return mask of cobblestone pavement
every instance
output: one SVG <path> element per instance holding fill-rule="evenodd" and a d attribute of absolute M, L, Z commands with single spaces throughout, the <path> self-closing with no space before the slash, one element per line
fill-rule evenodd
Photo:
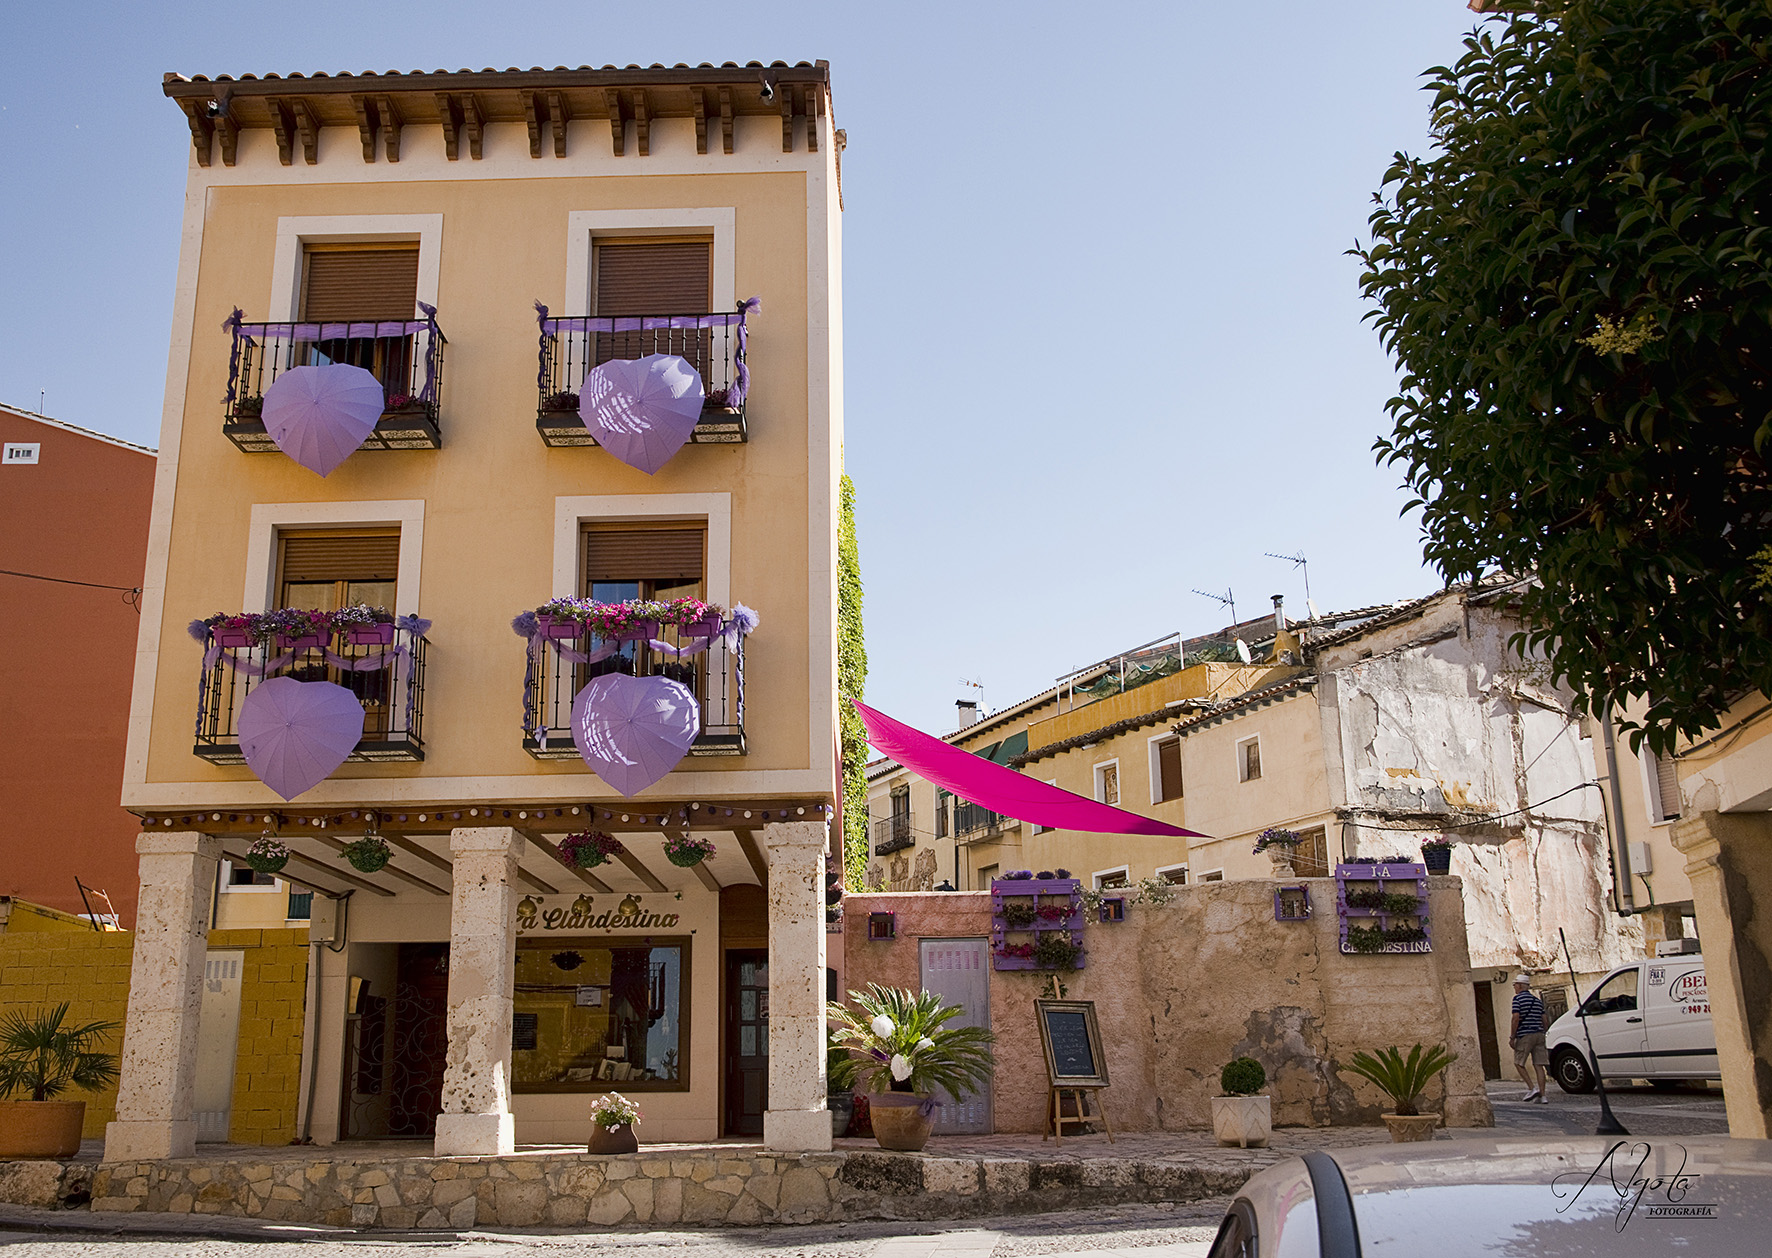
<path fill-rule="evenodd" d="M 321 1253 L 347 1258 L 949 1258 L 1015 1258 L 1061 1254 L 1073 1258 L 1202 1258 L 1227 1201 L 1214 1199 L 1179 1205 L 1141 1205 L 948 1223 L 864 1223 L 802 1227 L 585 1233 L 389 1235 L 188 1216 L 108 1216 L 18 1212 L 0 1233 L 3 1258 L 318 1258 Z M 1129 1133 L 1109 1144 L 1104 1136 L 1067 1138 L 1061 1148 L 1028 1136 L 953 1137 L 932 1141 L 929 1152 L 942 1156 L 1035 1156 L 1065 1160 L 1110 1157 L 1161 1160 L 1207 1156 L 1247 1163 L 1252 1171 L 1307 1150 L 1385 1143 L 1383 1128 L 1280 1129 L 1269 1149 L 1220 1149 L 1208 1133 Z M 1599 1118 L 1598 1096 L 1565 1094 L 1553 1086 L 1548 1104 L 1522 1103 L 1523 1084 L 1491 1080 L 1487 1090 L 1496 1113 L 1496 1128 L 1442 1131 L 1436 1139 L 1592 1135 Z M 1721 1091 L 1711 1087 L 1682 1087 L 1663 1091 L 1644 1086 L 1612 1089 L 1612 1110 L 1633 1135 L 1727 1133 Z M 841 1141 L 838 1147 L 872 1148 L 872 1142 Z M 79 1233 L 41 1230 L 73 1226 L 90 1229 Z"/>

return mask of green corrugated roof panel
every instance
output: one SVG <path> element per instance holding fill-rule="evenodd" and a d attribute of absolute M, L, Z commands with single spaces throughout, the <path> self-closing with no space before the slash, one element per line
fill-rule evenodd
<path fill-rule="evenodd" d="M 1014 734 L 1005 739 L 994 749 L 990 758 L 999 764 L 1005 764 L 1013 757 L 1026 754 L 1029 747 L 1028 734 L 1025 730 Z"/>

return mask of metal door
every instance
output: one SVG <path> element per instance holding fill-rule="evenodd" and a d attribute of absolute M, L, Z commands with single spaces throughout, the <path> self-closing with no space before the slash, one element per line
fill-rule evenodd
<path fill-rule="evenodd" d="M 980 938 L 956 939 L 923 939 L 919 946 L 922 987 L 941 996 L 944 1004 L 960 1006 L 962 1013 L 945 1024 L 949 1027 L 974 1026 L 990 1028 L 988 940 Z M 935 1134 L 987 1134 L 993 1130 L 991 1088 L 988 1082 L 981 1091 L 958 1103 L 944 1091 L 936 1091 Z"/>
<path fill-rule="evenodd" d="M 232 1092 L 235 1073 L 242 989 L 243 951 L 207 953 L 202 987 L 193 1108 L 199 1142 L 226 1142 L 229 1137 Z"/>

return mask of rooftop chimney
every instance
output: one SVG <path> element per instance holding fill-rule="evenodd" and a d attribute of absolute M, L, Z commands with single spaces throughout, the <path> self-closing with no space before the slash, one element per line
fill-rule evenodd
<path fill-rule="evenodd" d="M 963 729 L 975 724 L 979 720 L 977 700 L 961 699 L 956 701 L 956 705 L 958 712 L 958 728 Z"/>
<path fill-rule="evenodd" d="M 1274 623 L 1276 634 L 1283 633 L 1287 631 L 1287 622 L 1283 610 L 1283 594 L 1276 594 L 1271 596 L 1274 608 Z"/>

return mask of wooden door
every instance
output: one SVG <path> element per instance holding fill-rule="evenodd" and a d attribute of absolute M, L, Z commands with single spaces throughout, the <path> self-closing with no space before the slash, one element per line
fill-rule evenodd
<path fill-rule="evenodd" d="M 725 1131 L 727 1135 L 761 1135 L 767 1102 L 768 1059 L 768 955 L 765 949 L 732 949 L 727 952 Z"/>
<path fill-rule="evenodd" d="M 946 1023 L 947 1027 L 976 1026 L 990 1028 L 988 940 L 982 939 L 923 939 L 919 941 L 921 980 L 925 990 L 941 995 L 944 1004 L 958 1005 L 963 1013 Z M 989 1134 L 993 1129 L 991 1088 L 988 1083 L 984 1089 L 960 1103 L 940 1089 L 936 1092 L 935 1134 Z"/>

